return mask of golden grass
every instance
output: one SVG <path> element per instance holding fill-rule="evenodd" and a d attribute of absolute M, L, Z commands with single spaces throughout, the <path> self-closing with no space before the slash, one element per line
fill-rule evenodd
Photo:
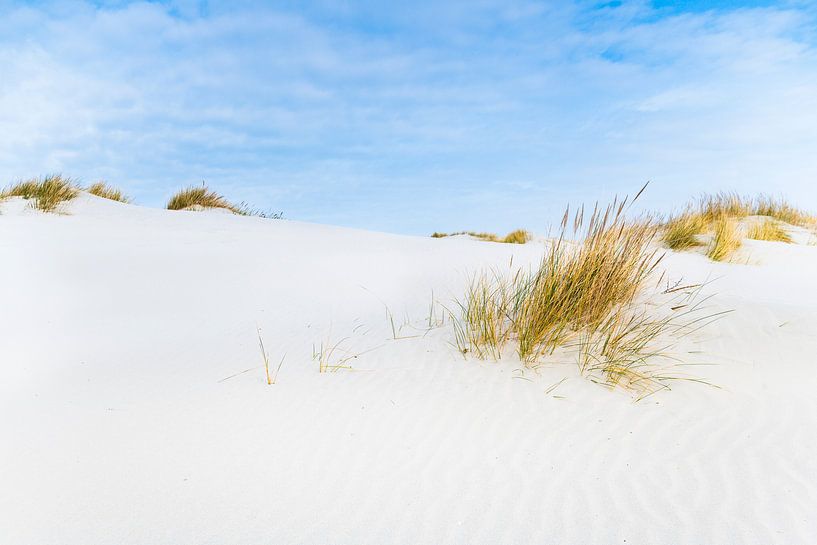
<path fill-rule="evenodd" d="M 792 238 L 779 222 L 773 219 L 765 219 L 750 225 L 748 232 L 747 238 L 757 240 L 790 243 L 793 242 Z"/>
<path fill-rule="evenodd" d="M 49 175 L 41 179 L 32 179 L 20 182 L 5 189 L 0 196 L 4 198 L 16 196 L 33 201 L 31 207 L 46 212 L 56 212 L 59 205 L 76 197 L 80 190 L 74 181 L 60 175 Z"/>
<path fill-rule="evenodd" d="M 456 343 L 461 352 L 483 359 L 499 359 L 507 342 L 514 342 L 520 359 L 527 365 L 534 367 L 557 349 L 578 349 L 580 371 L 584 376 L 612 387 L 621 386 L 642 397 L 667 386 L 668 381 L 678 378 L 651 362 L 663 354 L 667 347 L 662 338 L 683 331 L 680 320 L 699 310 L 676 300 L 657 304 L 652 300 L 655 293 L 646 290 L 663 255 L 651 247 L 659 229 L 652 218 L 626 219 L 626 200 L 603 207 L 596 207 L 586 222 L 583 209 L 574 215 L 573 227 L 580 235 L 578 243 L 566 243 L 567 212 L 563 220 L 561 236 L 553 243 L 535 271 L 507 276 L 484 273 L 473 276 L 463 298 L 458 303 L 460 313 L 452 315 Z M 664 291 L 674 294 L 688 287 Z M 658 315 L 659 306 L 665 314 Z"/>
<path fill-rule="evenodd" d="M 625 201 L 594 210 L 584 229 L 582 243 L 569 248 L 564 242 L 565 220 L 562 235 L 542 261 L 539 268 L 522 288 L 514 320 L 519 343 L 519 356 L 526 361 L 531 361 L 542 355 L 550 353 L 570 337 L 571 332 L 587 327 L 597 327 L 615 307 L 631 303 L 645 281 L 664 256 L 648 248 L 658 232 L 651 218 L 630 222 L 625 219 Z M 581 229 L 583 222 L 583 210 L 574 217 L 574 228 Z"/>
<path fill-rule="evenodd" d="M 720 192 L 715 194 L 704 194 L 699 197 L 697 205 L 698 212 L 704 217 L 706 221 L 712 222 L 724 216 L 738 218 L 742 218 L 751 215 L 754 211 L 755 206 L 752 198 L 741 195 L 735 192 Z"/>
<path fill-rule="evenodd" d="M 99 197 L 124 203 L 130 203 L 131 201 L 120 189 L 112 187 L 104 181 L 100 181 L 92 184 L 85 190 L 91 194 Z"/>
<path fill-rule="evenodd" d="M 706 230 L 707 222 L 704 216 L 700 213 L 688 211 L 680 215 L 672 218 L 665 223 L 662 240 L 670 249 L 677 250 L 682 250 L 701 245 L 701 242 L 697 239 L 697 235 L 702 233 Z"/>
<path fill-rule="evenodd" d="M 792 205 L 782 198 L 777 198 L 767 195 L 760 195 L 755 200 L 754 215 L 768 216 L 778 220 L 792 225 L 805 226 L 809 226 L 817 224 L 817 216 Z"/>
<path fill-rule="evenodd" d="M 532 238 L 530 234 L 527 230 L 518 229 L 506 235 L 505 237 L 501 237 L 493 233 L 484 232 L 464 231 L 449 233 L 435 232 L 430 236 L 433 238 L 443 238 L 460 235 L 467 235 L 482 241 L 508 243 L 523 244 L 527 242 Z"/>
<path fill-rule="evenodd" d="M 506 235 L 502 241 L 503 243 L 524 244 L 531 240 L 531 236 L 529 232 L 522 229 L 518 229 Z"/>
<path fill-rule="evenodd" d="M 735 219 L 727 215 L 723 215 L 713 220 L 713 226 L 714 234 L 707 251 L 707 256 L 716 261 L 723 261 L 730 257 L 741 245 L 742 239 L 739 226 Z"/>
<path fill-rule="evenodd" d="M 201 186 L 192 186 L 181 190 L 171 197 L 166 206 L 167 210 L 181 210 L 190 209 L 195 207 L 208 208 L 218 208 L 230 210 L 235 213 L 239 212 L 238 207 L 228 201 L 224 197 L 203 185 Z"/>

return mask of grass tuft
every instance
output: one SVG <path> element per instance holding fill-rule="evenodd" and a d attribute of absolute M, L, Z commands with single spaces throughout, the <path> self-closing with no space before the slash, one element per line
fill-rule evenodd
<path fill-rule="evenodd" d="M 792 238 L 778 221 L 771 219 L 764 219 L 751 225 L 748 232 L 748 238 L 756 240 L 790 243 L 793 242 Z"/>
<path fill-rule="evenodd" d="M 524 230 L 520 229 L 512 232 L 504 237 L 500 237 L 494 233 L 467 231 L 463 231 L 451 233 L 433 232 L 431 238 L 443 238 L 460 235 L 467 235 L 482 241 L 493 242 L 510 243 L 523 244 L 527 242 L 531 239 L 530 233 Z"/>
<path fill-rule="evenodd" d="M 522 229 L 517 230 L 513 231 L 505 236 L 502 242 L 507 243 L 520 244 L 524 244 L 531 240 L 531 236 L 529 232 Z"/>
<path fill-rule="evenodd" d="M 60 204 L 76 197 L 79 191 L 78 187 L 74 181 L 69 178 L 58 175 L 49 175 L 41 179 L 32 179 L 20 182 L 9 187 L 3 191 L 0 197 L 4 198 L 17 196 L 32 201 L 32 207 L 45 212 L 55 212 Z"/>
<path fill-rule="evenodd" d="M 739 227 L 735 219 L 727 215 L 722 215 L 714 220 L 713 225 L 714 234 L 707 251 L 707 256 L 716 261 L 723 261 L 730 257 L 741 245 L 741 235 Z"/>
<path fill-rule="evenodd" d="M 665 223 L 662 240 L 670 249 L 677 250 L 682 250 L 701 245 L 701 242 L 697 239 L 697 235 L 702 233 L 706 230 L 707 224 L 705 218 L 702 214 L 690 211 L 688 211 L 680 215 L 672 218 Z"/>
<path fill-rule="evenodd" d="M 652 362 L 666 353 L 666 335 L 683 333 L 683 319 L 700 309 L 689 304 L 689 286 L 675 286 L 662 292 L 648 291 L 648 286 L 659 287 L 649 281 L 664 255 L 652 247 L 659 227 L 651 217 L 628 220 L 626 200 L 603 207 L 596 206 L 587 220 L 582 208 L 575 214 L 572 223 L 579 242 L 566 242 L 568 214 L 563 217 L 561 236 L 552 244 L 536 270 L 507 276 L 483 273 L 472 278 L 464 296 L 458 303 L 459 314 L 452 313 L 456 343 L 461 352 L 483 359 L 499 359 L 506 343 L 515 342 L 519 357 L 528 367 L 536 367 L 542 358 L 551 355 L 558 349 L 578 350 L 580 374 L 611 387 L 619 386 L 636 393 L 639 398 L 666 387 L 669 380 L 680 379 Z"/>
<path fill-rule="evenodd" d="M 184 210 L 196 207 L 207 208 L 219 208 L 237 212 L 238 208 L 223 197 L 217 193 L 203 185 L 201 186 L 192 186 L 181 190 L 171 197 L 166 206 L 167 210 Z"/>
<path fill-rule="evenodd" d="M 124 194 L 120 189 L 112 187 L 104 181 L 100 181 L 90 185 L 87 189 L 87 192 L 91 194 L 99 197 L 124 203 L 130 203 L 131 199 Z"/>

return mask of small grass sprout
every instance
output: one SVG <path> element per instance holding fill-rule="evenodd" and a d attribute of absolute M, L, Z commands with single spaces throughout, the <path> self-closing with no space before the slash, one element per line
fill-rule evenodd
<path fill-rule="evenodd" d="M 260 327 L 257 326 L 257 330 L 259 345 L 261 351 L 264 365 L 266 381 L 268 385 L 272 385 L 276 383 L 278 375 L 284 361 L 286 353 L 281 359 L 274 372 L 270 373 L 270 366 L 269 355 L 264 345 Z"/>

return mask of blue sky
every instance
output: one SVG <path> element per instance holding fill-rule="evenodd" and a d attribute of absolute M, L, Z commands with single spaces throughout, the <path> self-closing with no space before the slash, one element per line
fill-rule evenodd
<path fill-rule="evenodd" d="M 394 3 L 373 1 L 261 2 L 0 2 L 0 181 L 59 171 L 87 182 L 102 178 L 122 187 L 141 204 L 160 207 L 176 188 L 203 180 L 232 199 L 283 212 L 289 218 L 413 234 L 464 229 L 507 231 L 520 226 L 543 232 L 566 204 L 636 191 L 647 179 L 653 182 L 642 204 L 667 210 L 704 190 L 774 191 L 817 210 L 817 9 L 813 2 L 572 2 L 492 1 Z"/>

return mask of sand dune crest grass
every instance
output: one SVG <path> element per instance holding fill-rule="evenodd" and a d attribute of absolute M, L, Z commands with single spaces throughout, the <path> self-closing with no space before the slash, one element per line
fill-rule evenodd
<path fill-rule="evenodd" d="M 748 232 L 748 238 L 756 240 L 790 243 L 793 242 L 792 238 L 779 222 L 772 219 L 765 219 L 750 225 Z"/>
<path fill-rule="evenodd" d="M 531 240 L 531 236 L 529 232 L 522 229 L 518 229 L 507 234 L 501 242 L 507 243 L 520 244 L 524 244 Z"/>
<path fill-rule="evenodd" d="M 55 212 L 60 204 L 76 197 L 80 191 L 77 184 L 69 178 L 58 175 L 48 175 L 41 179 L 32 179 L 20 182 L 9 187 L 3 191 L 0 197 L 4 198 L 17 196 L 32 201 L 32 207 L 45 212 Z"/>
<path fill-rule="evenodd" d="M 167 210 L 181 210 L 190 209 L 195 207 L 208 208 L 219 208 L 229 210 L 235 213 L 239 213 L 238 207 L 228 201 L 221 195 L 203 185 L 201 186 L 192 186 L 181 190 L 171 197 L 166 206 Z"/>
<path fill-rule="evenodd" d="M 714 220 L 713 226 L 714 234 L 707 251 L 707 256 L 716 261 L 723 261 L 730 257 L 741 245 L 741 236 L 740 229 L 735 219 L 727 215 L 722 215 Z"/>
<path fill-rule="evenodd" d="M 529 232 L 523 229 L 519 229 L 508 233 L 505 237 L 501 237 L 493 233 L 468 231 L 463 231 L 451 233 L 435 232 L 430 236 L 433 238 L 443 238 L 460 235 L 467 235 L 482 241 L 508 243 L 523 244 L 531 240 L 531 236 Z"/>
<path fill-rule="evenodd" d="M 563 219 L 561 236 L 553 242 L 536 270 L 504 276 L 494 272 L 475 275 L 458 305 L 459 314 L 452 313 L 456 343 L 461 352 L 483 359 L 499 359 L 506 344 L 514 342 L 519 357 L 527 366 L 534 367 L 557 350 L 576 352 L 581 374 L 611 387 L 622 386 L 642 397 L 667 386 L 668 381 L 678 378 L 652 362 L 666 351 L 665 336 L 684 331 L 683 320 L 699 309 L 688 302 L 692 287 L 686 286 L 658 291 L 658 283 L 651 280 L 664 255 L 652 246 L 658 234 L 658 224 L 650 217 L 627 219 L 627 199 L 604 207 L 596 206 L 587 220 L 582 209 L 572 217 L 577 242 L 566 242 L 568 214 Z"/>
<path fill-rule="evenodd" d="M 689 211 L 671 219 L 665 224 L 662 240 L 670 249 L 677 250 L 682 250 L 701 245 L 701 242 L 697 239 L 697 235 L 703 233 L 706 229 L 707 223 L 703 215 L 692 211 Z"/>
<path fill-rule="evenodd" d="M 92 184 L 86 189 L 88 193 L 99 197 L 124 203 L 130 203 L 131 199 L 124 194 L 120 189 L 112 187 L 104 181 L 100 181 Z"/>

